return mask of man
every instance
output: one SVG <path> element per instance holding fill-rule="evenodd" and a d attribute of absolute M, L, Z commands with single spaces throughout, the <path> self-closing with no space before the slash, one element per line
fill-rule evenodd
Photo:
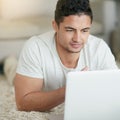
<path fill-rule="evenodd" d="M 31 111 L 33 110 L 38 111 L 44 111 L 49 110 L 54 107 L 64 102 L 65 96 L 65 91 L 66 75 L 69 71 L 94 70 L 113 69 L 117 69 L 116 63 L 114 58 L 111 52 L 106 43 L 102 40 L 91 35 L 90 34 L 90 30 L 92 22 L 92 12 L 90 7 L 89 0 L 58 0 L 56 7 L 55 14 L 55 19 L 52 24 L 53 24 L 54 31 L 49 32 L 39 36 L 35 36 L 30 39 L 25 45 L 20 56 L 16 75 L 14 83 L 15 85 L 15 90 L 16 102 L 18 110 Z"/>

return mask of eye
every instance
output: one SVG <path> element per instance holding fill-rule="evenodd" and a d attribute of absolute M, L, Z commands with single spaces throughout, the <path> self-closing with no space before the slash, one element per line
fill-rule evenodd
<path fill-rule="evenodd" d="M 66 31 L 69 32 L 73 32 L 75 30 L 73 29 L 67 28 Z"/>
<path fill-rule="evenodd" d="M 89 32 L 90 29 L 83 29 L 82 32 Z"/>

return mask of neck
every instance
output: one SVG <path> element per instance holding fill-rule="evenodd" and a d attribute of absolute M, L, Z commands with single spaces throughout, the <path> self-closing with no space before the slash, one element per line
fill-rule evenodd
<path fill-rule="evenodd" d="M 57 49 L 59 57 L 60 57 L 62 64 L 66 67 L 71 68 L 75 68 L 77 65 L 79 59 L 80 53 L 72 53 L 64 51 L 62 51 L 58 49 Z"/>
<path fill-rule="evenodd" d="M 63 65 L 69 68 L 75 68 L 77 65 L 79 58 L 80 57 L 74 58 L 76 57 L 69 55 L 71 56 L 65 57 L 67 56 L 63 57 L 65 56 L 61 57 L 60 56 L 61 62 L 62 60 Z"/>

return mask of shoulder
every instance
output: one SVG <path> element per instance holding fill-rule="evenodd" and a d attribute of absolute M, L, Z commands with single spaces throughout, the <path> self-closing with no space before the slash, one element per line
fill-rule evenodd
<path fill-rule="evenodd" d="M 44 40 L 47 41 L 54 38 L 55 31 L 54 33 L 54 31 L 51 31 L 44 33 L 40 35 L 38 35 L 38 38 L 42 40 L 43 42 Z"/>
<path fill-rule="evenodd" d="M 101 42 L 104 43 L 104 40 L 98 37 L 91 35 L 89 35 L 88 40 L 88 44 L 100 44 Z"/>
<path fill-rule="evenodd" d="M 89 47 L 97 49 L 100 48 L 105 49 L 103 48 L 108 48 L 108 46 L 106 42 L 102 39 L 98 37 L 91 35 L 90 35 L 88 39 L 87 46 L 89 46 Z"/>
<path fill-rule="evenodd" d="M 54 33 L 55 35 L 54 31 L 50 31 L 46 33 L 40 35 L 34 36 L 27 40 L 24 45 L 24 49 L 25 47 L 29 48 L 33 48 L 34 46 L 34 49 L 39 46 L 40 47 L 41 45 L 41 47 L 47 44 L 48 46 L 51 42 L 52 44 L 52 42 L 54 39 Z"/>

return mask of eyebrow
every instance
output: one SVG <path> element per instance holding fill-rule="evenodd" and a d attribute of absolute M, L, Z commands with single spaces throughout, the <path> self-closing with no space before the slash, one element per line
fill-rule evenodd
<path fill-rule="evenodd" d="M 67 26 L 67 27 L 64 28 L 66 29 L 70 29 L 77 30 L 75 28 Z"/>
<path fill-rule="evenodd" d="M 87 28 L 80 29 L 83 30 L 89 30 L 90 28 L 91 27 L 87 27 Z"/>
<path fill-rule="evenodd" d="M 71 29 L 76 30 L 76 29 L 72 27 L 66 26 L 65 29 Z M 90 28 L 91 27 L 87 27 L 82 29 L 80 30 L 89 30 Z"/>

